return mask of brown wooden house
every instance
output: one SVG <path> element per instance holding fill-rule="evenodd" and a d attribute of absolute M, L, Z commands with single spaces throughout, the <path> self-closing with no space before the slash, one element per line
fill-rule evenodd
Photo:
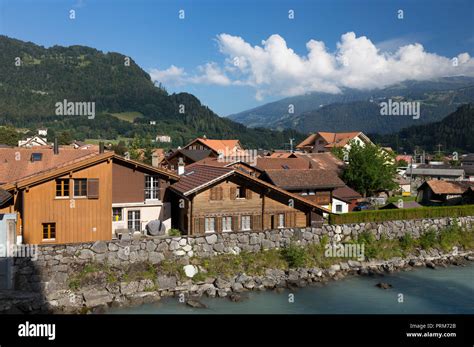
<path fill-rule="evenodd" d="M 164 187 L 177 180 L 177 176 L 166 171 L 120 157 L 111 152 L 102 153 L 71 149 L 54 150 L 50 148 L 38 149 L 0 149 L 1 170 L 4 175 L 0 175 L 0 188 L 12 195 L 0 208 L 0 213 L 17 213 L 17 242 L 33 244 L 86 242 L 100 240 L 108 240 L 112 238 L 113 210 L 114 205 L 132 207 L 137 211 L 147 204 L 145 197 L 147 193 L 146 176 L 156 177 L 152 181 Z M 158 191 L 151 194 L 156 194 L 155 204 L 159 203 L 162 198 Z"/>
<path fill-rule="evenodd" d="M 322 214 L 330 212 L 314 203 L 240 171 L 229 168 L 203 165 L 194 165 L 181 176 L 180 181 L 170 187 L 171 191 L 175 193 L 173 200 L 173 206 L 179 206 L 173 209 L 173 225 L 189 235 L 218 232 L 273 229 L 287 227 L 305 227 L 322 221 Z"/>

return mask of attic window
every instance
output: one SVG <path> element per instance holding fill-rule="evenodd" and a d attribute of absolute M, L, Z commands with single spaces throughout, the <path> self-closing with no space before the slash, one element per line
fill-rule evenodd
<path fill-rule="evenodd" d="M 184 175 L 188 176 L 194 173 L 194 171 L 191 171 L 187 173 Z"/>
<path fill-rule="evenodd" d="M 31 162 L 40 161 L 42 160 L 42 153 L 32 153 L 31 156 Z"/>

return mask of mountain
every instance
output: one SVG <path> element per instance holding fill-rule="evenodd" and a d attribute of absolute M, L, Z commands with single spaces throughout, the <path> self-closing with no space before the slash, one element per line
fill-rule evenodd
<path fill-rule="evenodd" d="M 389 146 L 397 150 L 397 152 L 404 152 L 411 153 L 417 147 L 430 152 L 434 152 L 438 150 L 438 144 L 442 145 L 441 150 L 448 154 L 457 151 L 461 153 L 474 152 L 474 104 L 467 104 L 460 107 L 455 111 L 440 121 L 429 124 L 408 127 L 396 133 L 385 135 L 381 135 L 369 134 L 369 137 L 375 142 L 385 146 Z"/>
<path fill-rule="evenodd" d="M 66 131 L 79 141 L 86 138 L 99 139 L 115 139 L 119 137 L 154 137 L 158 134 L 170 135 L 173 140 L 173 146 L 183 145 L 195 137 L 205 135 L 209 138 L 239 138 L 244 146 L 251 148 L 282 148 L 292 137 L 300 141 L 304 136 L 292 130 L 282 132 L 265 129 L 250 129 L 241 124 L 220 117 L 191 94 L 186 93 L 170 94 L 160 85 L 156 87 L 148 74 L 144 71 L 131 59 L 120 53 L 104 53 L 93 48 L 82 46 L 55 46 L 48 48 L 0 35 L 0 125 L 10 125 L 21 128 L 35 129 L 41 126 L 47 127 L 51 134 Z M 90 119 L 85 116 L 56 116 L 56 103 L 65 101 L 72 102 L 95 102 L 96 118 Z M 155 125 L 151 125 L 149 121 L 155 121 Z"/>
<path fill-rule="evenodd" d="M 412 125 L 429 123 L 440 120 L 459 106 L 465 103 L 474 101 L 474 78 L 461 76 L 443 78 L 427 81 L 407 81 L 382 89 L 363 91 L 351 89 L 344 89 L 341 94 L 311 93 L 305 95 L 287 98 L 230 116 L 232 120 L 243 123 L 249 126 L 266 126 L 272 129 L 284 129 L 289 128 L 306 133 L 317 131 L 342 131 L 359 130 L 370 133 L 390 133 Z M 415 101 L 420 102 L 421 115 L 419 119 L 414 119 L 409 116 L 380 116 L 380 103 L 389 99 L 396 101 Z M 294 114 L 288 114 L 289 105 L 294 105 Z"/>

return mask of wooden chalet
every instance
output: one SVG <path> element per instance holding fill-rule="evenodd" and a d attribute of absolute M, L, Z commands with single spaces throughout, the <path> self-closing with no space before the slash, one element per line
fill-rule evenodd
<path fill-rule="evenodd" d="M 172 205 L 180 208 L 173 208 L 173 226 L 190 235 L 217 232 L 223 232 L 247 230 L 261 230 L 288 227 L 307 227 L 323 221 L 322 214 L 330 212 L 314 202 L 304 199 L 298 195 L 290 193 L 269 183 L 256 178 L 237 169 L 195 164 L 181 175 L 179 182 L 171 185 L 170 190 L 174 193 Z"/>

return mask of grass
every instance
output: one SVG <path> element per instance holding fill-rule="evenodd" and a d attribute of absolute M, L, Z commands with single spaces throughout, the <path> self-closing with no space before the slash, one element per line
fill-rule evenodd
<path fill-rule="evenodd" d="M 114 117 L 127 122 L 132 123 L 134 122 L 136 118 L 141 118 L 144 116 L 139 112 L 123 112 L 119 113 L 110 113 L 110 115 L 112 115 Z"/>
<path fill-rule="evenodd" d="M 392 202 L 397 203 L 400 199 L 404 201 L 405 202 L 410 201 L 414 201 L 416 200 L 416 196 L 392 196 L 387 199 L 387 204 Z"/>
<path fill-rule="evenodd" d="M 130 138 L 118 136 L 117 139 L 85 139 L 85 141 L 84 142 L 88 144 L 93 144 L 97 145 L 100 143 L 98 142 L 103 142 L 107 144 L 110 143 L 114 144 L 118 144 L 120 141 L 124 141 L 126 143 L 134 139 Z"/>

